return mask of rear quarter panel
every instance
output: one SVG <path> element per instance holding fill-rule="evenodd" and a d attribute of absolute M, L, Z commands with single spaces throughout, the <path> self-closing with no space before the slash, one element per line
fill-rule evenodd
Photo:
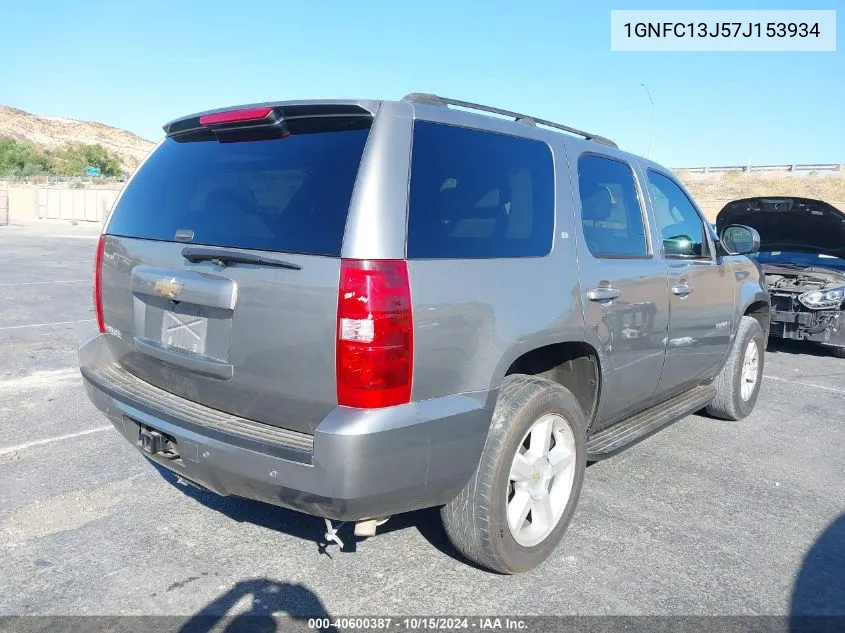
<path fill-rule="evenodd" d="M 562 342 L 584 340 L 584 323 L 578 283 L 578 266 L 567 160 L 563 143 L 555 135 L 545 136 L 538 130 L 528 128 L 529 134 L 548 142 L 552 150 L 555 173 L 555 224 L 550 254 L 544 257 L 446 260 L 408 260 L 414 312 L 415 359 L 413 400 L 422 400 L 453 394 L 497 389 L 508 368 L 522 354 L 542 346 Z M 508 122 L 468 115 L 472 126 L 513 133 Z M 460 124 L 463 113 L 450 112 L 447 123 Z"/>

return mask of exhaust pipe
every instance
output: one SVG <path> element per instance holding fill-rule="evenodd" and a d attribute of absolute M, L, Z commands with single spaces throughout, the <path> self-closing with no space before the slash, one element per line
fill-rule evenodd
<path fill-rule="evenodd" d="M 390 516 L 377 519 L 371 519 L 355 522 L 354 535 L 361 537 L 370 537 L 375 536 L 378 527 L 385 524 L 389 520 Z"/>

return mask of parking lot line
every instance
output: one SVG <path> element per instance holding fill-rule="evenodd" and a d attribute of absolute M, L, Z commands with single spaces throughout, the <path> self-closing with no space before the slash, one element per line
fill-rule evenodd
<path fill-rule="evenodd" d="M 102 432 L 113 428 L 112 424 L 72 433 L 28 442 L 8 447 L 0 448 L 0 456 L 12 453 L 34 447 L 96 433 Z"/>
<path fill-rule="evenodd" d="M 4 326 L 0 327 L 0 330 L 12 330 L 19 329 L 40 327 L 44 327 L 68 324 L 76 324 L 81 323 L 92 322 L 94 319 L 83 319 L 81 320 L 69 321 L 22 325 L 10 326 Z"/>
<path fill-rule="evenodd" d="M 764 378 L 803 386 L 808 387 L 816 388 L 841 394 L 845 394 L 845 390 L 808 383 L 794 380 L 790 379 L 786 379 L 768 375 L 764 375 Z"/>
<path fill-rule="evenodd" d="M 62 369 L 37 371 L 24 376 L 9 378 L 0 381 L 0 393 L 9 392 L 20 392 L 28 390 L 45 388 L 65 385 L 71 381 L 78 381 L 82 378 L 78 368 L 74 366 Z"/>
<path fill-rule="evenodd" d="M 21 286 L 51 284 L 85 283 L 89 283 L 92 281 L 89 279 L 78 279 L 76 280 L 66 280 L 44 281 L 28 282 L 6 283 L 0 283 L 0 287 Z"/>

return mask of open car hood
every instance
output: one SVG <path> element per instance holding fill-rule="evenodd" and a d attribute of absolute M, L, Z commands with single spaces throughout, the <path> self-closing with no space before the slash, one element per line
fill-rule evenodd
<path fill-rule="evenodd" d="M 726 225 L 740 224 L 755 228 L 761 236 L 760 252 L 783 251 L 818 253 L 845 258 L 845 213 L 823 201 L 793 197 L 757 197 L 736 200 L 729 203 L 718 213 L 716 222 L 717 231 L 720 235 Z"/>

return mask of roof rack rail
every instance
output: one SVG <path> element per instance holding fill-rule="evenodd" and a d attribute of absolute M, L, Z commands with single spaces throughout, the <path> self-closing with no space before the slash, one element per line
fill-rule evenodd
<path fill-rule="evenodd" d="M 411 93 L 402 98 L 403 100 L 426 104 L 442 106 L 454 106 L 496 114 L 508 117 L 513 117 L 516 122 L 532 125 L 541 125 L 564 131 L 617 149 L 618 145 L 608 138 L 547 120 L 489 106 L 439 96 L 434 94 L 424 93 Z"/>

